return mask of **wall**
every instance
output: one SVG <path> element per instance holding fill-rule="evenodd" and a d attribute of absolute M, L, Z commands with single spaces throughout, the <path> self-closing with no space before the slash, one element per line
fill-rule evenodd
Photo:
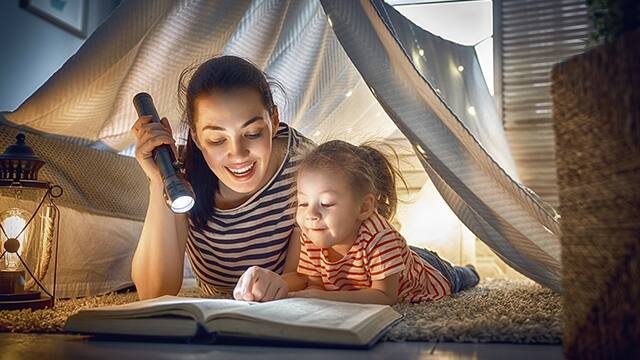
<path fill-rule="evenodd" d="M 20 7 L 20 0 L 2 0 L 0 4 L 0 56 L 0 111 L 13 111 L 48 79 L 53 74 L 79 49 L 86 39 L 81 38 L 65 30 L 27 10 Z M 88 11 L 87 18 L 88 37 L 110 14 L 119 4 L 121 0 L 87 0 Z"/>

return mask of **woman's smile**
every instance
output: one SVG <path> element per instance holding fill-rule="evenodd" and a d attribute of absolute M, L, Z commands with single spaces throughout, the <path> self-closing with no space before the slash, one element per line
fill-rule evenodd
<path fill-rule="evenodd" d="M 256 165 L 255 167 L 256 162 L 254 160 L 253 162 L 230 166 L 225 166 L 226 170 L 238 181 L 245 181 L 251 178 L 255 173 Z"/>

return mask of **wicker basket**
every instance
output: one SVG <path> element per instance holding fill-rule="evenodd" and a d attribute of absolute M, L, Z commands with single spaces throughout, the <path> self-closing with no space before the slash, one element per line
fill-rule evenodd
<path fill-rule="evenodd" d="M 569 358 L 609 358 L 613 359 L 640 358 L 640 235 L 640 46 L 640 30 L 627 34 L 614 43 L 598 47 L 555 66 L 552 72 L 552 90 L 558 178 L 562 223 L 564 336 L 563 340 L 565 355 Z"/>

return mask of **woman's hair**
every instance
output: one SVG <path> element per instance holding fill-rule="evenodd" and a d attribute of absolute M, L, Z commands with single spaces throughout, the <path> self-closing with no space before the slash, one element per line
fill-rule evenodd
<path fill-rule="evenodd" d="M 396 179 L 400 179 L 404 183 L 403 179 L 397 168 L 379 148 L 380 144 L 366 143 L 358 146 L 339 140 L 333 140 L 320 145 L 309 153 L 302 161 L 298 170 L 299 176 L 308 171 L 324 171 L 334 173 L 340 173 L 346 177 L 351 189 L 356 196 L 364 196 L 370 193 L 376 197 L 376 211 L 390 221 L 395 214 L 397 204 Z M 393 149 L 389 148 L 390 152 L 398 159 Z"/>
<path fill-rule="evenodd" d="M 178 93 L 179 105 L 182 112 L 181 134 L 188 133 L 187 139 L 182 159 L 186 179 L 192 184 L 196 197 L 196 202 L 190 213 L 191 219 L 198 228 L 205 224 L 209 216 L 213 213 L 215 205 L 214 198 L 218 188 L 218 179 L 208 166 L 201 151 L 196 145 L 190 132 L 195 132 L 195 102 L 198 97 L 210 95 L 219 92 L 226 92 L 241 89 L 255 89 L 259 94 L 265 109 L 271 114 L 274 108 L 274 103 L 269 81 L 266 76 L 257 66 L 242 58 L 234 56 L 218 56 L 206 61 L 197 67 L 193 66 L 187 68 L 180 74 Z"/>

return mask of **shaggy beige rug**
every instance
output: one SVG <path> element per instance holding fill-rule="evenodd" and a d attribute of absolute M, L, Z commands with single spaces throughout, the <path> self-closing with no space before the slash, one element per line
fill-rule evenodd
<path fill-rule="evenodd" d="M 561 339 L 561 314 L 560 295 L 529 281 L 517 280 L 497 280 L 485 279 L 477 287 L 438 301 L 418 304 L 404 304 L 394 305 L 395 309 L 404 315 L 404 319 L 393 327 L 384 337 L 383 341 L 441 341 L 464 342 L 497 342 L 543 344 L 558 344 Z M 0 332 L 60 333 L 67 317 L 81 309 L 108 305 L 129 303 L 137 300 L 136 293 L 120 293 L 101 296 L 57 301 L 55 309 L 33 310 L 0 311 Z M 196 289 L 181 291 L 181 296 L 202 296 Z"/>

